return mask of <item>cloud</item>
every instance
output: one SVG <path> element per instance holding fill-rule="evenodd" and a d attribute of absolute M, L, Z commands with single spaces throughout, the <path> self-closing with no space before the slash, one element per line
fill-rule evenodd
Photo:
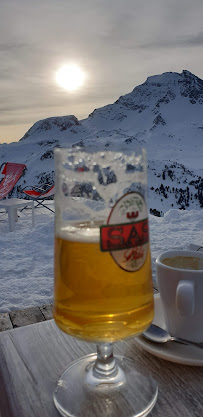
<path fill-rule="evenodd" d="M 186 36 L 180 36 L 174 39 L 164 39 L 154 40 L 151 42 L 146 43 L 142 44 L 139 45 L 139 48 L 147 49 L 148 48 L 172 48 L 177 49 L 175 48 L 190 47 L 198 47 L 203 45 L 203 31 L 198 34 Z"/>
<path fill-rule="evenodd" d="M 200 32 L 199 34 L 188 37 L 187 36 L 185 40 L 184 38 L 182 41 L 183 46 L 185 44 L 187 46 L 199 46 L 203 45 L 203 32 Z"/>
<path fill-rule="evenodd" d="M 0 53 L 5 52 L 3 53 L 7 53 L 5 54 L 12 52 L 10 53 L 15 53 L 16 51 L 23 50 L 21 49 L 27 48 L 28 45 L 26 43 L 14 42 L 9 41 L 7 42 L 0 42 Z"/>

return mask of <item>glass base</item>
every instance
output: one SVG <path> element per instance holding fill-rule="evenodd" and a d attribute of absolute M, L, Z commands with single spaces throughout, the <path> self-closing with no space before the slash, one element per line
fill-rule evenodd
<path fill-rule="evenodd" d="M 54 403 L 60 414 L 64 417 L 118 417 L 122 416 L 129 417 L 143 417 L 149 414 L 156 402 L 158 391 L 157 385 L 153 378 L 149 376 L 147 377 L 137 372 L 135 364 L 132 360 L 118 356 L 114 356 L 117 366 L 117 372 L 113 375 L 107 378 L 99 377 L 94 373 L 94 365 L 97 358 L 97 354 L 92 354 L 79 359 L 71 364 L 69 368 L 64 371 L 57 384 L 54 394 Z"/>

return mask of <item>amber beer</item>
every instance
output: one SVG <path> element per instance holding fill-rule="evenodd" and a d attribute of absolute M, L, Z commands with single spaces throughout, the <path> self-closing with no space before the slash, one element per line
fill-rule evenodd
<path fill-rule="evenodd" d="M 99 242 L 99 228 L 77 228 L 72 232 L 65 230 L 61 231 L 55 238 L 55 274 L 54 317 L 57 324 L 64 332 L 83 339 L 94 341 L 114 341 L 123 339 L 142 332 L 152 321 L 154 312 L 151 273 L 151 264 L 150 249 L 148 249 L 146 259 L 142 268 L 135 272 L 128 272 L 118 266 L 109 252 L 101 252 Z"/>

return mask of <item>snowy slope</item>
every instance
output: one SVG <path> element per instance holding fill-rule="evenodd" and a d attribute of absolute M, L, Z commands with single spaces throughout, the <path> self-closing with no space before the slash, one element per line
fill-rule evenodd
<path fill-rule="evenodd" d="M 52 213 L 43 208 L 35 210 L 35 227 L 31 230 L 31 212 L 24 211 L 19 212 L 20 218 L 16 225 L 15 233 L 8 233 L 8 221 L 6 213 L 0 214 L 0 252 L 4 255 L 0 257 L 1 282 L 0 303 L 0 312 L 5 312 L 53 302 L 53 263 L 54 241 L 54 217 Z M 203 211 L 191 210 L 187 210 L 183 211 L 175 209 L 171 209 L 162 217 L 149 216 L 152 262 L 153 280 L 156 281 L 155 264 L 155 259 L 163 250 L 180 249 L 188 249 L 191 243 L 196 242 L 203 245 L 202 236 Z M 50 205 L 54 205 L 51 200 Z"/>
<path fill-rule="evenodd" d="M 203 162 L 203 81 L 188 71 L 184 71 L 180 74 L 170 72 L 150 77 L 142 85 L 135 87 L 132 92 L 121 97 L 114 103 L 93 111 L 87 119 L 79 121 L 75 116 L 52 117 L 35 123 L 19 142 L 0 145 L 0 164 L 5 161 L 21 162 L 27 164 L 27 170 L 24 177 L 19 181 L 18 185 L 32 184 L 34 185 L 54 179 L 54 170 L 53 151 L 56 146 L 78 146 L 95 149 L 98 147 L 106 149 L 134 149 L 137 143 L 141 143 L 147 148 L 149 165 L 149 206 L 154 214 L 163 213 L 172 208 L 200 209 L 203 205 Z"/>

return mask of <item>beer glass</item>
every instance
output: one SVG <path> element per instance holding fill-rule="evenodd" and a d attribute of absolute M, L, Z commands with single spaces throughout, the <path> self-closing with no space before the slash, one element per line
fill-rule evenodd
<path fill-rule="evenodd" d="M 54 319 L 59 328 L 64 332 L 83 340 L 96 343 L 98 353 L 89 355 L 76 361 L 63 373 L 58 382 L 54 394 L 54 403 L 62 416 L 87 417 L 103 416 L 116 417 L 146 416 L 155 405 L 157 394 L 157 385 L 151 377 L 139 374 L 133 361 L 122 356 L 113 356 L 113 343 L 143 332 L 152 322 L 154 311 L 147 206 L 146 200 L 147 188 L 147 170 L 145 150 L 139 147 L 134 151 L 90 151 L 79 148 L 56 148 L 55 153 L 55 271 L 54 294 Z"/>

